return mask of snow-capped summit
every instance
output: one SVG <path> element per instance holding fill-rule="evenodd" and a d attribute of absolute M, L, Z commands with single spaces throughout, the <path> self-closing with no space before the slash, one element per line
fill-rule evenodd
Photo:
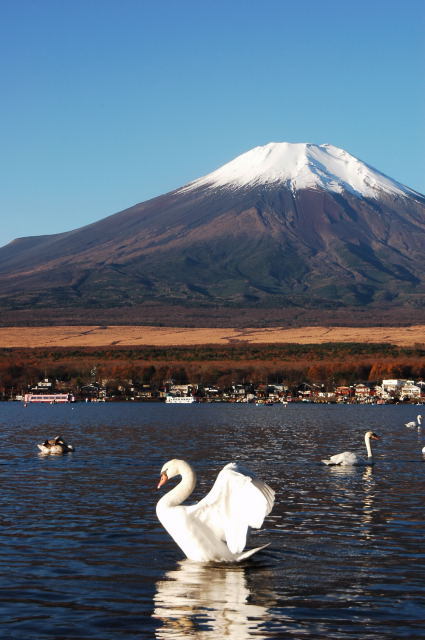
<path fill-rule="evenodd" d="M 312 188 L 321 188 L 335 192 L 349 191 L 361 196 L 375 197 L 379 191 L 385 191 L 397 195 L 406 195 L 413 196 L 415 192 L 388 177 L 341 149 L 329 144 L 320 145 L 305 143 L 272 142 L 263 146 L 256 147 L 246 152 L 209 174 L 190 183 L 185 189 L 192 189 L 204 186 L 214 188 L 221 187 L 242 188 L 264 184 L 273 184 L 280 183 L 293 190 Z"/>

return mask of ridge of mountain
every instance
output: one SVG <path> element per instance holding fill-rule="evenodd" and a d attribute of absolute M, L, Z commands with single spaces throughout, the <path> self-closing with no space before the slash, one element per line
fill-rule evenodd
<path fill-rule="evenodd" d="M 102 318 L 116 317 L 116 309 L 139 309 L 164 308 L 164 323 L 172 323 L 173 308 L 186 309 L 187 323 L 202 310 L 213 319 L 226 309 L 234 310 L 235 318 L 242 308 L 247 310 L 246 327 L 250 317 L 267 316 L 267 309 L 282 318 L 317 309 L 318 317 L 334 310 L 369 312 L 375 324 L 381 311 L 399 313 L 417 323 L 425 307 L 425 281 L 422 262 L 425 243 L 425 197 L 395 181 L 333 145 L 272 143 L 246 152 L 215 171 L 180 188 L 73 231 L 52 235 L 18 239 L 0 249 L 0 305 L 10 314 L 40 317 L 43 309 L 63 310 L 63 315 L 103 309 Z M 145 316 L 140 323 L 150 323 Z"/>

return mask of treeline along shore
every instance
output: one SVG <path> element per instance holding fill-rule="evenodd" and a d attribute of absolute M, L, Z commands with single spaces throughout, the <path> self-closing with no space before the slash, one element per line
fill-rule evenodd
<path fill-rule="evenodd" d="M 0 394 L 3 399 L 8 399 L 27 390 L 46 378 L 53 380 L 56 386 L 78 394 L 80 388 L 95 382 L 108 389 L 115 397 L 124 396 L 128 387 L 139 388 L 146 386 L 160 390 L 169 379 L 178 384 L 212 385 L 223 388 L 235 384 L 268 384 L 279 383 L 294 387 L 303 383 L 318 384 L 331 391 L 335 386 L 377 382 L 385 378 L 425 380 L 425 346 L 403 347 L 390 344 L 327 343 L 323 344 L 260 344 L 210 345 L 159 347 L 152 346 L 134 347 L 4 348 L 0 349 Z"/>

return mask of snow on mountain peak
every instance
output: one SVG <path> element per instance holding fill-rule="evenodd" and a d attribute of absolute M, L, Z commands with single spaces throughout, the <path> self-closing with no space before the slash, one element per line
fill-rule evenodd
<path fill-rule="evenodd" d="M 277 143 L 272 142 L 263 146 L 255 147 L 232 160 L 211 173 L 188 184 L 183 190 L 191 190 L 202 186 L 213 188 L 221 187 L 240 188 L 265 184 L 281 183 L 293 190 L 311 188 L 321 188 L 335 192 L 350 191 L 358 195 L 369 197 L 376 197 L 379 191 L 390 192 L 395 195 L 418 195 L 411 190 L 362 162 L 347 152 L 330 144 L 290 143 L 285 142 Z"/>

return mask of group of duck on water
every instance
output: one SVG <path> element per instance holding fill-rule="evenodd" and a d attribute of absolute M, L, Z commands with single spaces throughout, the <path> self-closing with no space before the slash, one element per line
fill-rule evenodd
<path fill-rule="evenodd" d="M 195 505 L 182 505 L 194 490 L 196 485 L 196 473 L 189 463 L 183 460 L 173 459 L 164 464 L 161 471 L 158 489 L 173 477 L 181 476 L 181 481 L 158 501 L 156 509 L 158 519 L 189 560 L 197 562 L 239 562 L 249 557 L 267 545 L 244 551 L 248 533 L 251 528 L 259 529 L 262 525 L 265 517 L 271 512 L 275 499 L 274 490 L 248 470 L 238 463 L 229 463 L 220 471 L 210 492 Z M 367 454 L 367 458 L 363 458 L 352 452 L 347 451 L 322 460 L 327 466 L 359 466 L 374 465 L 371 441 L 379 439 L 377 434 L 369 430 L 364 435 Z M 66 442 L 61 435 L 37 445 L 42 454 L 63 454 L 74 451 L 74 447 Z M 417 422 L 406 423 L 406 427 L 420 426 L 422 416 L 417 416 Z M 422 451 L 425 455 L 425 446 Z"/>

